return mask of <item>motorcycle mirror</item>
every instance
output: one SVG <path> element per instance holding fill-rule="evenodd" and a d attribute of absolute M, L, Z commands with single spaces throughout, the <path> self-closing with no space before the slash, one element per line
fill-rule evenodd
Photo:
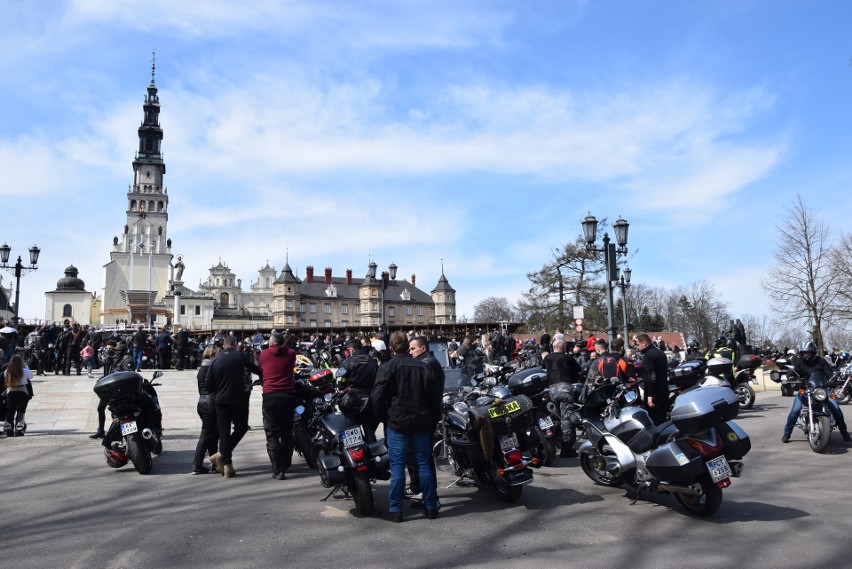
<path fill-rule="evenodd" d="M 153 376 L 153 379 L 156 379 L 162 376 L 163 374 L 164 373 L 160 370 L 156 370 Z"/>

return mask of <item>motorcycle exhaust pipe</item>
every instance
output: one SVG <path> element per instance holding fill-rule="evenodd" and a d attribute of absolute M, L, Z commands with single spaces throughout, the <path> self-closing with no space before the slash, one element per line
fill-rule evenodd
<path fill-rule="evenodd" d="M 145 440 L 147 440 L 151 439 L 154 435 L 153 431 L 152 430 L 148 428 L 144 428 L 142 431 L 142 435 Z"/>
<path fill-rule="evenodd" d="M 700 485 L 696 484 L 686 486 L 664 482 L 660 482 L 658 486 L 658 490 L 684 494 L 695 497 L 703 495 Z"/>

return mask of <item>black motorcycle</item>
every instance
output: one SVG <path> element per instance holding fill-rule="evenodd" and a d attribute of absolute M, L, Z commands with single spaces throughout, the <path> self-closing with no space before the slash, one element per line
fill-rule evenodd
<path fill-rule="evenodd" d="M 588 387 L 584 397 L 586 414 L 584 418 L 587 440 L 579 449 L 581 467 L 586 475 L 597 484 L 615 487 L 626 483 L 640 491 L 672 493 L 689 513 L 700 516 L 711 516 L 722 504 L 722 488 L 729 486 L 733 477 L 739 477 L 743 469 L 742 458 L 752 447 L 747 434 L 732 420 L 738 413 L 738 399 L 728 387 L 701 387 L 687 391 L 678 398 L 671 412 L 671 421 L 655 426 L 646 410 L 632 405 L 639 397 L 635 383 L 622 384 L 606 382 L 601 385 Z"/>
<path fill-rule="evenodd" d="M 461 391 L 455 398 L 450 394 L 445 395 L 439 437 L 433 448 L 433 455 L 438 467 L 453 474 L 459 480 L 469 478 L 482 487 L 491 488 L 506 502 L 516 502 L 522 495 L 523 487 L 534 479 L 531 467 L 541 467 L 541 461 L 531 455 L 543 438 L 534 417 L 532 400 L 525 395 L 513 395 L 505 386 L 496 386 L 484 393 L 480 390 Z"/>
<path fill-rule="evenodd" d="M 164 374 L 160 371 L 155 371 L 151 382 L 135 372 L 128 371 L 114 373 L 99 379 L 93 389 L 100 399 L 106 401 L 113 420 L 102 441 L 107 462 L 111 468 L 119 468 L 131 461 L 140 474 L 148 474 L 153 466 L 152 454 L 159 455 L 162 451 L 162 415 L 155 387 L 161 384 L 152 382 Z"/>
<path fill-rule="evenodd" d="M 551 400 L 549 380 L 546 371 L 540 368 L 528 368 L 513 374 L 507 379 L 507 387 L 513 395 L 525 395 L 530 398 L 534 406 L 533 415 L 541 433 L 541 442 L 532 452 L 540 460 L 542 465 L 548 467 L 552 466 L 555 462 L 561 434 L 560 415 L 556 403 Z"/>
<path fill-rule="evenodd" d="M 312 439 L 313 451 L 315 456 L 321 484 L 332 489 L 325 499 L 340 491 L 354 499 L 356 508 L 361 515 L 371 515 L 374 509 L 374 500 L 371 481 L 376 479 L 385 480 L 390 479 L 390 463 L 385 438 L 372 443 L 366 443 L 364 430 L 361 425 L 354 422 L 345 414 L 336 408 L 338 402 L 353 414 L 359 413 L 368 402 L 368 398 L 351 402 L 343 398 L 355 397 L 350 390 L 325 395 L 321 402 L 316 400 L 317 414 L 315 422 L 315 433 Z"/>
<path fill-rule="evenodd" d="M 835 419 L 828 407 L 827 401 L 835 396 L 823 375 L 818 374 L 804 380 L 798 375 L 793 366 L 787 366 L 786 374 L 789 381 L 798 385 L 799 389 L 795 396 L 802 397 L 802 408 L 795 424 L 798 428 L 802 429 L 808 440 L 811 449 L 817 453 L 823 453 L 829 445 L 831 431 L 836 428 Z M 778 373 L 773 370 L 772 374 Z"/>
<path fill-rule="evenodd" d="M 849 403 L 852 398 L 852 364 L 847 364 L 840 367 L 829 381 L 829 385 L 837 402 L 844 405 Z"/>
<path fill-rule="evenodd" d="M 334 376 L 330 370 L 322 370 L 315 372 L 311 369 L 296 370 L 294 374 L 295 388 L 295 411 L 293 427 L 294 448 L 305 460 L 310 469 L 317 470 L 317 457 L 319 453 L 319 447 L 315 447 L 312 441 L 313 436 L 318 430 L 318 423 L 321 413 L 325 408 L 325 396 L 333 394 L 335 390 L 335 381 Z"/>

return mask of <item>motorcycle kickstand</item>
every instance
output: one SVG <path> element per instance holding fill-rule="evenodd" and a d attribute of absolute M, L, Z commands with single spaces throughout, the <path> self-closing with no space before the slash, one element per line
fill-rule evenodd
<path fill-rule="evenodd" d="M 348 490 L 343 488 L 341 485 L 339 485 L 335 487 L 326 495 L 326 497 L 320 500 L 324 502 L 327 501 L 333 495 L 340 490 L 342 490 L 344 494 L 344 497 L 348 496 Z"/>
<path fill-rule="evenodd" d="M 464 477 L 459 477 L 451 483 L 446 487 L 448 489 L 452 487 L 462 481 Z"/>
<path fill-rule="evenodd" d="M 646 483 L 640 483 L 636 488 L 636 494 L 632 502 L 631 501 L 631 505 L 634 505 L 639 501 L 642 490 L 646 488 L 651 486 Z"/>

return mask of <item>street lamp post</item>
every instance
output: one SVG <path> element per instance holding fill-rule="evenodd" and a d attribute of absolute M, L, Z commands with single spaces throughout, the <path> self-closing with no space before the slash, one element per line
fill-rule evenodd
<path fill-rule="evenodd" d="M 389 281 L 395 281 L 398 267 L 393 261 L 388 268 L 389 280 L 385 278 L 385 274 L 381 274 L 381 312 L 380 323 L 383 329 L 386 327 L 385 304 L 385 291 L 389 285 Z M 377 264 L 373 260 L 369 264 L 368 275 L 372 281 L 376 281 L 376 276 Z"/>
<path fill-rule="evenodd" d="M 17 328 L 19 316 L 20 279 L 22 275 L 37 270 L 37 265 L 40 249 L 35 245 L 29 249 L 29 255 L 30 265 L 26 266 L 22 264 L 22 259 L 18 255 L 17 262 L 13 265 L 7 265 L 10 257 L 11 248 L 8 244 L 4 243 L 0 250 L 0 268 L 13 272 L 16 280 L 16 285 L 13 324 Z"/>
<path fill-rule="evenodd" d="M 623 337 L 626 347 L 628 344 L 628 331 L 627 308 L 627 302 L 626 291 L 630 286 L 632 271 L 628 266 L 623 270 L 618 282 L 618 286 L 621 290 L 622 296 L 623 320 Z"/>
<path fill-rule="evenodd" d="M 613 290 L 618 280 L 618 272 L 617 261 L 618 257 L 627 254 L 627 246 L 629 223 L 621 217 L 613 224 L 617 245 L 611 242 L 608 233 L 604 233 L 602 240 L 603 248 L 597 248 L 596 244 L 598 220 L 590 213 L 581 223 L 588 252 L 603 253 L 603 259 L 605 267 L 606 277 L 607 323 L 607 331 L 610 343 L 615 339 L 617 327 L 614 320 L 614 313 Z"/>

